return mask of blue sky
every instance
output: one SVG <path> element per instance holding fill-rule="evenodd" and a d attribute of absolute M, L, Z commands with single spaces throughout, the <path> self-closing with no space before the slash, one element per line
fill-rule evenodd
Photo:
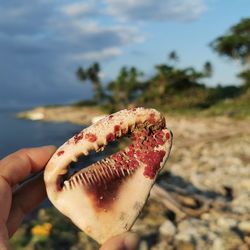
<path fill-rule="evenodd" d="M 104 81 L 115 77 L 121 66 L 126 65 L 132 65 L 137 67 L 147 75 L 154 74 L 154 65 L 166 62 L 168 53 L 174 49 L 180 57 L 179 67 L 193 66 L 200 70 L 205 61 L 209 60 L 214 65 L 214 76 L 205 82 L 210 85 L 215 85 L 219 83 L 223 85 L 241 83 L 235 76 L 242 66 L 237 62 L 233 62 L 214 53 L 208 45 L 212 41 L 217 37 L 223 34 L 233 25 L 245 17 L 249 17 L 250 0 L 116 0 L 91 0 L 87 1 L 61 0 L 21 0 L 0 0 L 0 105 L 11 106 L 31 105 L 69 102 L 89 97 L 91 93 L 91 88 L 89 84 L 83 85 L 78 82 L 75 76 L 75 71 L 79 65 L 87 66 L 94 61 L 100 62 L 102 67 L 101 75 Z"/>

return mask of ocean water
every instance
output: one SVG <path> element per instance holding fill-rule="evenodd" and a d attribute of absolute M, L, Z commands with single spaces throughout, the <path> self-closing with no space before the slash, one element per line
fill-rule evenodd
<path fill-rule="evenodd" d="M 0 108 L 0 159 L 1 159 L 8 154 L 25 147 L 34 147 L 48 145 L 54 145 L 59 146 L 72 136 L 83 128 L 82 126 L 76 125 L 69 123 L 52 123 L 37 121 L 32 121 L 19 119 L 15 117 L 16 113 L 21 110 L 17 108 Z"/>
<path fill-rule="evenodd" d="M 48 145 L 52 145 L 59 146 L 84 128 L 84 126 L 76 125 L 69 123 L 49 122 L 37 121 L 33 121 L 21 119 L 16 118 L 16 114 L 24 109 L 12 108 L 0 108 L 0 159 L 13 152 L 19 149 L 27 147 L 34 147 Z M 80 157 L 77 163 L 72 163 L 71 167 L 73 171 L 87 166 L 101 159 L 106 157 L 112 153 L 117 147 L 117 142 L 113 142 L 108 145 L 103 152 L 97 152 L 99 153 L 91 152 L 88 156 Z"/>

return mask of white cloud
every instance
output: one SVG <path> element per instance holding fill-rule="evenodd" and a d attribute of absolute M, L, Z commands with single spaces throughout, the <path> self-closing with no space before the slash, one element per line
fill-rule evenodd
<path fill-rule="evenodd" d="M 91 61 L 100 61 L 102 60 L 112 58 L 121 55 L 122 53 L 121 49 L 117 47 L 113 47 L 109 48 L 106 48 L 102 50 L 97 52 L 97 51 L 88 52 L 80 54 L 74 55 L 73 58 L 74 59 L 78 61 L 86 60 Z"/>
<path fill-rule="evenodd" d="M 206 8 L 205 3 L 201 0 L 104 0 L 107 5 L 107 13 L 114 16 L 119 19 L 125 21 L 155 21 L 178 20 L 183 21 L 188 20 L 192 20 L 197 18 L 204 12 Z"/>
<path fill-rule="evenodd" d="M 81 2 L 75 2 L 65 5 L 61 8 L 61 11 L 69 16 L 86 16 L 93 15 L 91 16 L 98 14 L 99 11 L 97 10 L 95 1 L 91 1 L 85 2 L 79 1 Z"/>

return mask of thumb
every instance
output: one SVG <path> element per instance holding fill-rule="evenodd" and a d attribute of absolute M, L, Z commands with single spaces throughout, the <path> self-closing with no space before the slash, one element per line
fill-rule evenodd
<path fill-rule="evenodd" d="M 136 234 L 129 232 L 127 232 L 113 237 L 109 239 L 101 246 L 100 250 L 135 250 L 138 248 L 139 242 L 139 238 Z"/>
<path fill-rule="evenodd" d="M 10 250 L 9 241 L 8 232 L 6 227 L 4 223 L 0 223 L 0 249 L 3 250 Z"/>

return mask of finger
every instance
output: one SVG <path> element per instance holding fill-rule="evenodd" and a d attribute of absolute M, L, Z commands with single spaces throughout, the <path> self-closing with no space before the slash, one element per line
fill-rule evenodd
<path fill-rule="evenodd" d="M 38 206 L 46 197 L 46 192 L 42 174 L 39 175 L 23 185 L 22 187 L 17 190 L 13 196 L 13 199 L 11 208 L 9 216 L 7 223 L 8 233 L 9 231 L 9 237 L 11 237 L 15 232 L 21 223 L 25 215 L 29 214 L 32 210 Z"/>
<path fill-rule="evenodd" d="M 4 222 L 3 224 L 0 220 L 0 249 L 3 250 L 10 250 L 9 240 L 8 235 L 7 229 Z"/>
<path fill-rule="evenodd" d="M 9 213 L 11 205 L 12 192 L 10 187 L 6 180 L 0 177 L 0 223 L 2 222 L 6 223 Z"/>
<path fill-rule="evenodd" d="M 104 243 L 101 247 L 100 250 L 134 250 L 138 249 L 139 243 L 139 238 L 136 234 L 129 232 L 122 234 L 111 238 Z"/>
<path fill-rule="evenodd" d="M 42 170 L 54 152 L 56 147 L 52 146 L 46 146 L 44 147 L 33 148 L 23 149 L 18 151 L 8 156 L 0 161 L 0 176 L 8 182 L 10 186 L 13 186 L 24 180 L 26 178 L 32 173 Z"/>

